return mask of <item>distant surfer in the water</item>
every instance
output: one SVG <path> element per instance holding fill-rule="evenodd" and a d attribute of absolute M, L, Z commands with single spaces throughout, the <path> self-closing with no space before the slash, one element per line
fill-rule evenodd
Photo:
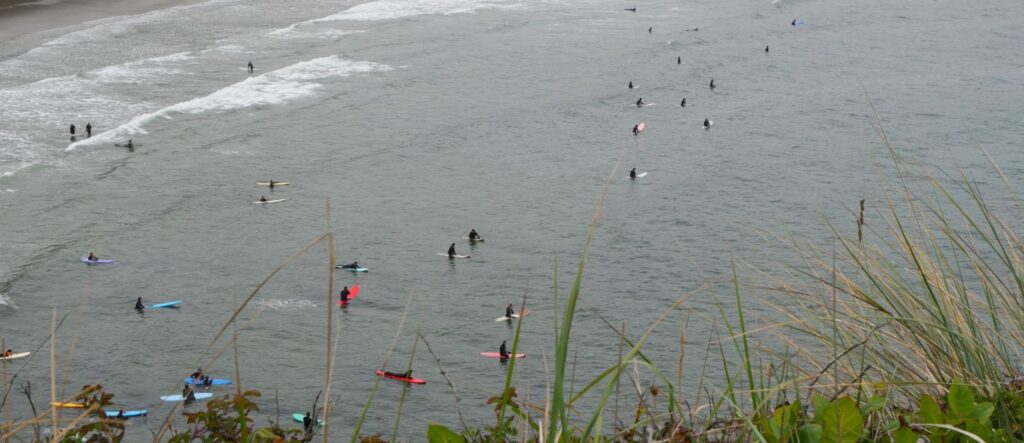
<path fill-rule="evenodd" d="M 303 418 L 303 428 L 306 433 L 310 433 L 312 430 L 313 420 L 310 412 L 307 412 L 305 416 Z"/>
<path fill-rule="evenodd" d="M 633 12 L 636 12 L 636 8 L 635 7 L 633 8 L 625 8 L 625 10 Z"/>
<path fill-rule="evenodd" d="M 358 261 L 354 261 L 353 263 L 344 265 L 341 266 L 342 269 L 357 269 L 360 267 L 358 263 Z"/>
<path fill-rule="evenodd" d="M 249 74 L 254 72 L 254 67 L 250 60 L 247 66 Z"/>
<path fill-rule="evenodd" d="M 449 248 L 448 251 L 448 256 L 451 260 L 452 259 L 454 258 L 456 254 L 455 247 L 455 243 L 452 243 Z"/>
<path fill-rule="evenodd" d="M 481 239 L 480 235 L 474 230 L 476 229 L 471 229 L 470 233 L 469 233 L 468 237 L 470 241 L 476 241 Z"/>
<path fill-rule="evenodd" d="M 704 121 L 703 126 L 705 129 L 709 129 L 711 125 L 710 121 L 707 117 Z"/>
<path fill-rule="evenodd" d="M 793 21 L 791 23 L 792 26 L 796 26 L 797 22 L 796 18 L 795 20 L 794 18 Z"/>
<path fill-rule="evenodd" d="M 269 181 L 269 188 L 272 189 L 274 188 L 275 184 L 275 183 L 272 179 L 270 180 Z"/>
<path fill-rule="evenodd" d="M 767 53 L 769 52 L 769 47 L 767 44 L 764 51 Z"/>
<path fill-rule="evenodd" d="M 340 295 L 340 301 L 344 304 L 348 302 L 350 291 L 348 287 L 346 285 L 340 292 L 339 297 Z"/>
<path fill-rule="evenodd" d="M 506 347 L 506 341 L 503 341 L 500 346 L 499 351 L 499 355 L 501 359 L 505 359 L 509 358 L 509 354 Z"/>
<path fill-rule="evenodd" d="M 89 257 L 88 255 L 87 260 L 92 261 L 97 261 L 99 260 L 97 256 L 95 256 L 93 252 L 90 252 Z"/>
<path fill-rule="evenodd" d="M 92 129 L 91 122 L 88 122 L 86 128 L 88 138 L 89 137 L 91 137 L 92 133 Z"/>
<path fill-rule="evenodd" d="M 714 79 L 712 79 L 710 83 L 710 89 L 712 89 L 712 90 L 716 88 L 716 86 L 714 82 Z"/>
<path fill-rule="evenodd" d="M 681 64 L 681 56 L 677 56 L 677 64 Z"/>
<path fill-rule="evenodd" d="M 133 151 L 134 150 L 134 146 L 132 141 L 130 138 L 129 141 L 123 146 L 126 147 L 129 151 Z"/>
<path fill-rule="evenodd" d="M 261 197 L 259 201 L 263 203 L 266 203 L 267 201 L 266 197 L 262 195 L 261 196 Z"/>
<path fill-rule="evenodd" d="M 653 33 L 653 27 L 650 27 L 648 31 L 650 32 L 648 33 Z"/>
<path fill-rule="evenodd" d="M 70 133 L 71 135 L 75 135 L 76 131 L 76 128 L 74 124 L 70 124 L 70 129 L 69 127 Z"/>
<path fill-rule="evenodd" d="M 642 107 L 643 106 L 642 97 L 636 102 L 636 106 L 638 107 Z"/>
<path fill-rule="evenodd" d="M 684 97 L 681 102 L 681 107 L 686 107 L 686 98 Z"/>
<path fill-rule="evenodd" d="M 141 297 L 138 297 L 135 305 L 135 309 L 141 311 L 145 308 L 142 302 Z"/>
<path fill-rule="evenodd" d="M 634 85 L 633 85 L 632 81 L 630 81 L 628 87 L 630 89 L 634 89 Z"/>
<path fill-rule="evenodd" d="M 186 404 L 193 403 L 196 399 L 194 392 L 190 386 L 186 383 L 182 393 L 182 397 L 183 397 Z"/>
<path fill-rule="evenodd" d="M 513 303 L 512 305 L 511 303 L 507 305 L 505 313 L 505 317 L 512 318 L 513 314 L 514 316 Z"/>
<path fill-rule="evenodd" d="M 629 173 L 629 176 L 631 180 L 635 180 L 637 175 L 636 173 L 636 169 L 634 168 L 633 167 Z"/>
<path fill-rule="evenodd" d="M 632 131 L 634 135 L 638 135 L 639 131 L 639 125 L 635 125 Z"/>

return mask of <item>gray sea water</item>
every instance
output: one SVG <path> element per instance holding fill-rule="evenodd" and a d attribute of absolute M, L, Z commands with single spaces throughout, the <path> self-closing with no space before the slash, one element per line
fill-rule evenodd
<path fill-rule="evenodd" d="M 636 336 L 676 299 L 703 286 L 727 297 L 733 259 L 749 281 L 757 277 L 746 265 L 769 268 L 796 261 L 796 255 L 761 234 L 762 230 L 828 244 L 827 218 L 850 229 L 850 208 L 865 197 L 870 211 L 884 208 L 881 180 L 892 176 L 891 160 L 871 123 L 870 94 L 901 156 L 930 168 L 965 168 L 982 184 L 996 181 L 977 145 L 987 149 L 1017 185 L 1021 180 L 1024 100 L 1024 3 L 1015 0 L 826 2 L 806 0 L 647 1 L 506 0 L 226 1 L 198 3 L 0 42 L 0 333 L 10 348 L 34 351 L 48 335 L 52 307 L 67 317 L 57 337 L 62 394 L 88 383 L 102 383 L 125 409 L 150 408 L 150 418 L 130 428 L 131 440 L 146 440 L 171 408 L 157 397 L 182 391 L 180 379 L 200 364 L 214 376 L 234 378 L 230 350 L 210 365 L 209 341 L 265 275 L 326 230 L 325 201 L 330 198 L 338 261 L 358 260 L 370 273 L 336 272 L 333 286 L 361 285 L 361 295 L 344 311 L 327 305 L 326 243 L 288 264 L 243 311 L 238 343 L 243 387 L 260 389 L 264 417 L 307 410 L 324 384 L 325 322 L 330 308 L 340 335 L 332 392 L 332 439 L 349 436 L 380 366 L 405 369 L 417 331 L 427 339 L 460 392 L 462 410 L 471 426 L 490 425 L 494 417 L 485 399 L 501 391 L 506 366 L 478 355 L 512 338 L 513 328 L 495 319 L 528 288 L 530 316 L 525 319 L 516 384 L 521 399 L 543 403 L 546 369 L 553 368 L 553 267 L 557 256 L 563 297 L 568 291 L 595 206 L 614 170 L 587 270 L 573 338 L 577 380 L 588 380 L 614 362 L 618 340 L 598 315 Z M 415 374 L 429 382 L 408 392 L 400 427 L 402 439 L 421 442 L 428 422 L 457 425 L 454 398 L 433 359 L 421 343 L 415 348 Z M 667 320 L 647 347 L 646 354 L 674 374 L 680 321 L 689 315 L 687 380 L 695 380 L 717 310 L 709 291 L 700 292 Z M 386 381 L 377 393 L 363 432 L 390 432 L 403 386 Z M 49 345 L 9 368 L 34 385 L 37 406 L 48 399 Z M 150 303 L 182 298 L 182 308 L 136 314 L 131 307 L 138 296 Z M 118 264 L 89 268 L 78 261 L 91 251 Z M 12 418 L 30 416 L 24 396 L 11 395 Z M 411 307 L 393 354 L 387 353 L 411 293 Z M 254 184 L 269 179 L 292 183 L 271 192 Z M 466 261 L 438 257 L 453 242 Z M 253 205 L 261 195 L 288 200 L 272 206 Z M 464 238 L 474 227 L 487 241 L 473 246 Z M 633 167 L 649 175 L 632 183 L 626 173 Z M 640 121 L 648 128 L 637 137 L 629 130 Z M 135 152 L 113 146 L 131 138 Z M 93 138 L 82 137 L 87 121 L 95 128 Z M 68 140 L 71 122 L 81 137 Z M 769 315 L 754 305 L 750 316 Z"/>

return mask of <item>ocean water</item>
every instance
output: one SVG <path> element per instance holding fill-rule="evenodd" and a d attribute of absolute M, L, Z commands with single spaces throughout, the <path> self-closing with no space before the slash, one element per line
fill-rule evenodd
<path fill-rule="evenodd" d="M 92 22 L 0 44 L 0 289 L 0 336 L 15 350 L 33 350 L 46 340 L 52 307 L 67 318 L 57 336 L 62 396 L 87 383 L 102 383 L 125 409 L 150 408 L 150 419 L 132 425 L 128 436 L 145 441 L 171 408 L 157 397 L 181 391 L 180 379 L 200 365 L 214 376 L 233 378 L 232 354 L 210 340 L 263 278 L 327 229 L 327 198 L 339 262 L 358 260 L 370 273 L 335 272 L 333 288 L 360 284 L 361 295 L 344 311 L 327 304 L 326 242 L 293 261 L 264 286 L 241 315 L 238 343 L 242 385 L 264 392 L 258 403 L 265 418 L 308 410 L 324 383 L 326 319 L 331 314 L 339 337 L 331 400 L 333 440 L 350 434 L 380 366 L 403 369 L 410 360 L 427 385 L 409 389 L 399 431 L 404 440 L 421 441 L 428 422 L 457 425 L 456 403 L 435 362 L 415 336 L 424 335 L 458 389 L 461 409 L 470 425 L 489 426 L 494 418 L 485 399 L 501 391 L 506 366 L 478 355 L 512 338 L 512 327 L 492 320 L 529 294 L 516 382 L 521 400 L 543 403 L 546 371 L 553 368 L 553 267 L 557 258 L 563 297 L 572 280 L 593 212 L 612 173 L 573 328 L 578 380 L 587 380 L 615 361 L 618 339 L 601 317 L 636 337 L 675 299 L 697 291 L 654 335 L 645 354 L 674 373 L 681 321 L 688 316 L 686 380 L 695 380 L 717 313 L 713 292 L 727 297 L 733 261 L 745 281 L 758 282 L 751 267 L 776 269 L 798 258 L 764 233 L 796 236 L 827 246 L 826 218 L 850 229 L 851 209 L 864 197 L 870 214 L 884 208 L 884 181 L 893 179 L 890 156 L 872 125 L 871 97 L 900 155 L 915 165 L 948 171 L 964 167 L 981 184 L 999 185 L 978 146 L 988 149 L 1016 186 L 1021 182 L 1024 97 L 1024 4 L 1012 0 L 907 2 L 719 1 L 621 3 L 602 0 L 504 0 L 246 1 L 219 0 Z M 390 433 L 403 386 L 383 381 L 363 431 Z M 48 346 L 10 367 L 34 385 L 37 406 L 48 397 Z M 182 298 L 182 308 L 136 314 L 131 307 L 139 296 L 149 303 Z M 118 264 L 90 268 L 77 261 L 91 251 Z M 15 394 L 10 402 L 15 419 L 29 416 L 26 399 Z M 453 244 L 471 259 L 452 261 L 435 255 Z M 254 183 L 270 179 L 292 183 L 271 191 Z M 487 241 L 472 246 L 464 238 L 475 227 Z M 288 200 L 276 205 L 254 205 L 261 195 Z M 634 167 L 649 175 L 632 183 L 626 175 Z M 752 303 L 754 322 L 772 314 Z M 132 152 L 113 146 L 129 139 L 138 147 Z M 648 128 L 637 137 L 629 130 L 640 121 Z M 69 140 L 70 123 L 77 125 L 79 138 Z M 721 380 L 712 364 L 708 381 Z"/>

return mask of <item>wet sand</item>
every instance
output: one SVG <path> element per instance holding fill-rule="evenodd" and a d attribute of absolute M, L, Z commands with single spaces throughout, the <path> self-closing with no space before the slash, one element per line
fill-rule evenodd
<path fill-rule="evenodd" d="M 42 31 L 80 24 L 89 21 L 113 16 L 137 14 L 176 5 L 195 2 L 188 0 L 0 0 L 0 41 L 8 41 L 17 40 Z"/>

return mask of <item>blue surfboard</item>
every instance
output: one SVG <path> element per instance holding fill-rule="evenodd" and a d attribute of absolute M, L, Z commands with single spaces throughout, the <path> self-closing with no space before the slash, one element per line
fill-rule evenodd
<path fill-rule="evenodd" d="M 221 379 L 213 378 L 211 385 L 229 385 L 233 382 L 229 379 Z M 193 382 L 193 380 L 190 376 L 184 379 L 184 383 L 193 384 L 197 384 L 202 385 L 199 383 Z"/>
<path fill-rule="evenodd" d="M 175 307 L 183 301 L 180 299 L 176 300 L 166 302 L 150 305 L 145 308 L 147 309 L 154 310 L 164 308 Z"/>
<path fill-rule="evenodd" d="M 147 410 L 125 410 L 123 417 L 128 418 L 133 417 L 144 416 L 147 414 Z M 106 417 L 117 418 L 120 412 L 115 410 L 105 410 Z"/>

